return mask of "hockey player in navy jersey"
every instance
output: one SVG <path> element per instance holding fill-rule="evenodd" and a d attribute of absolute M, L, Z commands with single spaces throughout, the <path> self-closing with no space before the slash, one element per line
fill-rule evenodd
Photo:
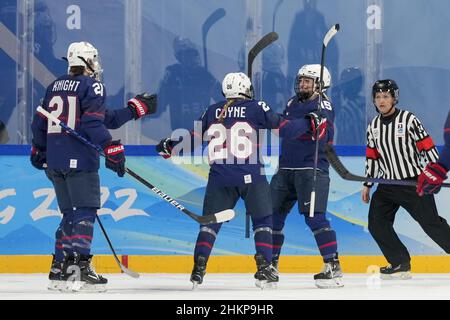
<path fill-rule="evenodd" d="M 64 132 L 61 127 L 50 121 L 39 113 L 35 113 L 32 125 L 33 139 L 30 159 L 33 166 L 44 171 L 54 187 L 59 207 L 63 217 L 56 233 L 55 253 L 49 276 L 50 282 L 49 289 L 57 290 L 90 291 L 104 291 L 107 280 L 95 272 L 91 266 L 91 248 L 96 212 L 100 207 L 99 156 L 97 151 Z M 120 141 L 113 141 L 108 129 L 115 129 L 132 119 L 136 119 L 156 111 L 156 95 L 141 94 L 128 101 L 127 108 L 111 111 L 107 110 L 105 104 L 106 93 L 104 85 L 100 80 L 102 69 L 97 49 L 88 42 L 75 42 L 70 45 L 67 52 L 68 74 L 60 77 L 48 86 L 43 102 L 42 107 L 57 117 L 88 140 L 104 149 L 106 167 L 114 171 L 121 177 L 125 174 L 125 161 L 124 148 Z M 69 277 L 80 281 L 71 283 L 67 282 Z M 70 273 L 73 269 L 75 274 Z"/>
<path fill-rule="evenodd" d="M 222 89 L 226 100 L 210 106 L 200 118 L 202 129 L 198 134 L 202 136 L 204 141 L 209 141 L 208 150 L 210 165 L 210 171 L 203 206 L 203 215 L 209 215 L 227 209 L 233 209 L 240 197 L 244 200 L 247 212 L 251 215 L 253 228 L 256 251 L 255 259 L 257 267 L 256 277 L 256 285 L 262 288 L 278 280 L 278 275 L 271 264 L 272 254 L 272 207 L 269 187 L 259 155 L 258 129 L 273 129 L 281 127 L 280 135 L 295 136 L 299 134 L 296 122 L 284 121 L 283 117 L 273 112 L 264 101 L 253 100 L 253 89 L 249 78 L 244 73 L 228 73 L 222 83 Z M 194 265 L 190 280 L 195 286 L 202 283 L 205 274 L 207 262 L 222 224 L 210 224 L 200 226 L 194 253 Z M 161 156 L 169 158 L 177 145 L 173 140 L 168 138 L 163 140 L 155 147 Z"/>
<path fill-rule="evenodd" d="M 444 128 L 444 142 L 445 144 L 437 162 L 429 162 L 418 178 L 417 192 L 421 197 L 425 194 L 437 194 L 440 190 L 443 182 L 448 178 L 447 173 L 450 168 L 450 113 L 449 111 Z"/>
<path fill-rule="evenodd" d="M 336 234 L 326 217 L 326 213 L 330 179 L 328 171 L 329 164 L 323 149 L 324 145 L 333 142 L 334 129 L 333 131 L 334 113 L 332 104 L 324 97 L 318 112 L 318 104 L 319 94 L 317 90 L 320 73 L 320 65 L 314 64 L 301 67 L 297 74 L 294 88 L 296 95 L 289 100 L 283 114 L 289 120 L 302 121 L 304 129 L 301 135 L 291 139 L 283 138 L 279 160 L 279 170 L 273 177 L 270 184 L 273 206 L 273 264 L 278 271 L 278 262 L 284 239 L 283 228 L 288 214 L 297 201 L 299 211 L 304 217 L 306 223 L 313 233 L 324 262 L 324 269 L 313 277 L 318 288 L 342 287 L 342 272 L 338 258 Z M 316 130 L 319 130 L 319 140 L 318 167 L 316 186 L 316 199 L 314 217 L 309 217 L 310 196 L 312 187 L 315 149 Z M 323 76 L 323 84 L 325 89 L 331 85 L 331 76 L 325 66 Z"/>

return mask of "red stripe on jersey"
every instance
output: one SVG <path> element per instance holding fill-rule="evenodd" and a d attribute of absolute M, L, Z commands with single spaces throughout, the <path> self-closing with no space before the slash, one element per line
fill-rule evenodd
<path fill-rule="evenodd" d="M 105 117 L 105 113 L 97 112 L 85 112 L 84 115 L 93 116 L 103 118 Z"/>
<path fill-rule="evenodd" d="M 427 151 L 431 149 L 435 146 L 433 141 L 431 137 L 429 136 L 422 140 L 417 142 L 416 145 L 419 151 L 420 152 L 425 151 L 423 150 Z"/>
<path fill-rule="evenodd" d="M 444 128 L 444 133 L 449 132 L 450 132 L 450 128 Z"/>
<path fill-rule="evenodd" d="M 375 160 L 380 158 L 380 155 L 377 149 L 375 148 L 366 147 L 366 157 Z"/>

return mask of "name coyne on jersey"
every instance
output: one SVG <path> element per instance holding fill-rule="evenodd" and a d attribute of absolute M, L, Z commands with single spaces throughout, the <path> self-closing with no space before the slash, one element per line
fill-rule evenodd
<path fill-rule="evenodd" d="M 241 106 L 234 107 L 236 106 L 232 106 L 228 108 L 226 115 L 226 117 L 235 118 L 246 118 L 245 111 L 246 113 L 246 108 L 245 106 L 239 107 Z M 215 115 L 216 119 L 219 119 L 219 116 L 222 110 L 220 109 L 216 109 Z"/>

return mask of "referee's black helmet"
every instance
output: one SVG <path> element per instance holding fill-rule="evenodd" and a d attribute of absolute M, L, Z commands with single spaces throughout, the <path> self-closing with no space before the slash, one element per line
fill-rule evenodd
<path fill-rule="evenodd" d="M 372 88 L 372 96 L 374 100 L 377 92 L 390 92 L 392 96 L 394 99 L 394 104 L 398 104 L 399 94 L 399 88 L 395 81 L 391 79 L 387 79 L 383 80 L 377 80 L 374 84 Z"/>

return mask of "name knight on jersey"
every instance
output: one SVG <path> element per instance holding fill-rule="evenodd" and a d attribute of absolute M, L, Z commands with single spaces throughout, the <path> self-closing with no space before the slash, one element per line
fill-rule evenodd
<path fill-rule="evenodd" d="M 52 90 L 52 92 L 61 91 L 77 91 L 80 81 L 70 80 L 57 80 L 59 81 L 55 81 Z"/>
<path fill-rule="evenodd" d="M 226 115 L 226 117 L 231 118 L 246 118 L 246 107 L 244 106 L 232 106 L 228 108 Z M 215 110 L 215 118 L 218 119 L 220 114 L 222 110 L 222 107 L 221 107 Z"/>

